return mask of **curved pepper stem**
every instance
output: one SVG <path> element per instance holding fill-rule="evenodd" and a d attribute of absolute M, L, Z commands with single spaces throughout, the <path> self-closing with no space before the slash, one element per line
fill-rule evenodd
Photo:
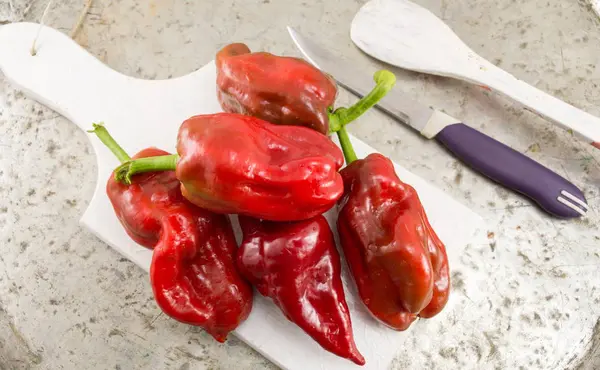
<path fill-rule="evenodd" d="M 119 160 L 122 164 L 115 170 L 115 179 L 120 182 L 130 185 L 132 176 L 138 173 L 160 171 L 175 170 L 179 155 L 170 155 L 140 158 L 133 160 L 125 151 L 114 139 L 109 133 L 102 123 L 96 124 L 94 122 L 92 130 L 88 130 L 87 132 L 96 134 L 99 139 L 104 143 Z"/>
<path fill-rule="evenodd" d="M 396 82 L 396 77 L 392 72 L 385 70 L 379 70 L 374 75 L 374 80 L 376 84 L 372 91 L 349 108 L 339 108 L 329 113 L 329 125 L 331 133 L 337 132 L 343 127 L 356 119 L 376 104 L 389 92 Z"/>
<path fill-rule="evenodd" d="M 175 154 L 173 155 L 169 155 L 149 157 L 141 158 L 125 162 L 115 170 L 115 179 L 120 182 L 130 185 L 132 176 L 139 173 L 175 170 L 179 159 L 179 155 Z"/>
<path fill-rule="evenodd" d="M 123 163 L 131 160 L 131 157 L 127 153 L 114 139 L 109 133 L 102 122 L 97 124 L 93 122 L 93 129 L 86 132 L 97 134 L 96 135 L 111 151 L 117 158 L 121 163 Z"/>
<path fill-rule="evenodd" d="M 356 119 L 382 99 L 391 89 L 396 84 L 396 78 L 394 74 L 386 70 L 379 70 L 374 75 L 374 80 L 376 85 L 370 93 L 365 96 L 352 106 L 348 108 L 339 108 L 329 114 L 329 120 L 330 132 L 336 132 L 342 148 L 347 165 L 358 159 L 351 142 L 345 126 L 346 125 Z"/>

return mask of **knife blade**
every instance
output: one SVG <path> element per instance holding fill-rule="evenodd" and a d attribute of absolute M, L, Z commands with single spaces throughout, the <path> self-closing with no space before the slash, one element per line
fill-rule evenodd
<path fill-rule="evenodd" d="M 444 113 L 414 100 L 402 92 L 396 87 L 390 91 L 376 106 L 399 121 L 411 127 L 429 139 L 434 138 L 465 164 L 494 181 L 516 192 L 526 196 L 535 202 L 548 213 L 559 218 L 571 218 L 583 216 L 589 209 L 587 202 L 581 190 L 561 176 L 521 153 Z M 334 78 L 337 83 L 359 97 L 366 95 L 375 86 L 372 78 L 374 71 L 360 70 L 347 61 L 340 58 L 288 26 L 288 31 L 295 44 L 308 62 Z"/>

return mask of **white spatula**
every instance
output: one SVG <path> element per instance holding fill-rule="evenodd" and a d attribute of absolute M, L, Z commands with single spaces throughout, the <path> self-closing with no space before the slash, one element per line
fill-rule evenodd
<path fill-rule="evenodd" d="M 575 134 L 585 141 L 600 149 L 600 119 L 568 104 L 516 78 L 478 55 L 462 42 L 454 32 L 441 20 L 425 8 L 406 0 L 372 0 L 363 6 L 356 15 L 351 25 L 351 38 L 356 45 L 366 53 L 384 62 L 409 70 L 454 78 L 480 85 L 486 86 L 513 99 L 541 116 Z"/>

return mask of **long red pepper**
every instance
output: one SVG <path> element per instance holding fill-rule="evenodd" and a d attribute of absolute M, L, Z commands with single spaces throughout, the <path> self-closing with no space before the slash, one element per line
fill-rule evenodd
<path fill-rule="evenodd" d="M 337 225 L 342 248 L 362 300 L 374 317 L 390 327 L 399 330 L 406 330 L 417 317 L 430 318 L 440 312 L 447 302 L 450 286 L 447 255 L 444 246 L 429 223 L 415 189 L 398 178 L 391 160 L 380 154 L 371 154 L 362 160 L 357 158 L 344 126 L 337 132 L 348 164 L 341 172 L 344 182 L 345 192 L 339 203 L 340 209 Z M 395 84 L 395 78 L 391 73 L 381 72 L 375 78 L 382 89 L 389 89 Z"/>
<path fill-rule="evenodd" d="M 155 300 L 163 312 L 178 321 L 202 327 L 218 341 L 223 342 L 229 333 L 248 317 L 252 306 L 252 289 L 237 272 L 234 259 L 238 250 L 229 218 L 194 206 L 183 197 L 174 171 L 144 173 L 133 177 L 129 186 L 116 181 L 113 173 L 107 181 L 106 191 L 116 215 L 130 237 L 140 244 L 153 250 L 150 272 L 150 279 Z M 94 125 L 94 132 L 122 163 L 131 159 L 127 154 L 113 139 L 102 125 Z M 134 158 L 147 158 L 169 154 L 153 147 L 139 152 Z"/>
<path fill-rule="evenodd" d="M 295 222 L 279 223 L 259 220 L 243 216 L 239 217 L 240 225 L 243 232 L 243 239 L 237 259 L 237 265 L 240 273 L 254 285 L 263 296 L 270 297 L 288 319 L 297 325 L 328 351 L 361 365 L 365 363 L 354 342 L 351 321 L 342 284 L 340 259 L 329 224 L 323 216 L 321 215 L 311 219 Z"/>

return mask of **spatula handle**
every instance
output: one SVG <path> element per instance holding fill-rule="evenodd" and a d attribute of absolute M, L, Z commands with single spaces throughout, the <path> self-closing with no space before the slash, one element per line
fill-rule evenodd
<path fill-rule="evenodd" d="M 532 199 L 549 213 L 561 218 L 570 218 L 582 216 L 588 209 L 584 195 L 576 186 L 554 172 L 521 153 L 462 123 L 457 123 L 446 126 L 434 137 L 467 165 L 491 179 Z"/>
<path fill-rule="evenodd" d="M 590 143 L 600 150 L 600 119 L 522 81 L 505 71 L 482 59 L 478 62 L 486 68 L 479 68 L 479 72 L 475 78 L 480 83 L 511 98 L 520 103 L 535 113 L 567 130 L 571 134 L 575 134 L 584 140 Z"/>

